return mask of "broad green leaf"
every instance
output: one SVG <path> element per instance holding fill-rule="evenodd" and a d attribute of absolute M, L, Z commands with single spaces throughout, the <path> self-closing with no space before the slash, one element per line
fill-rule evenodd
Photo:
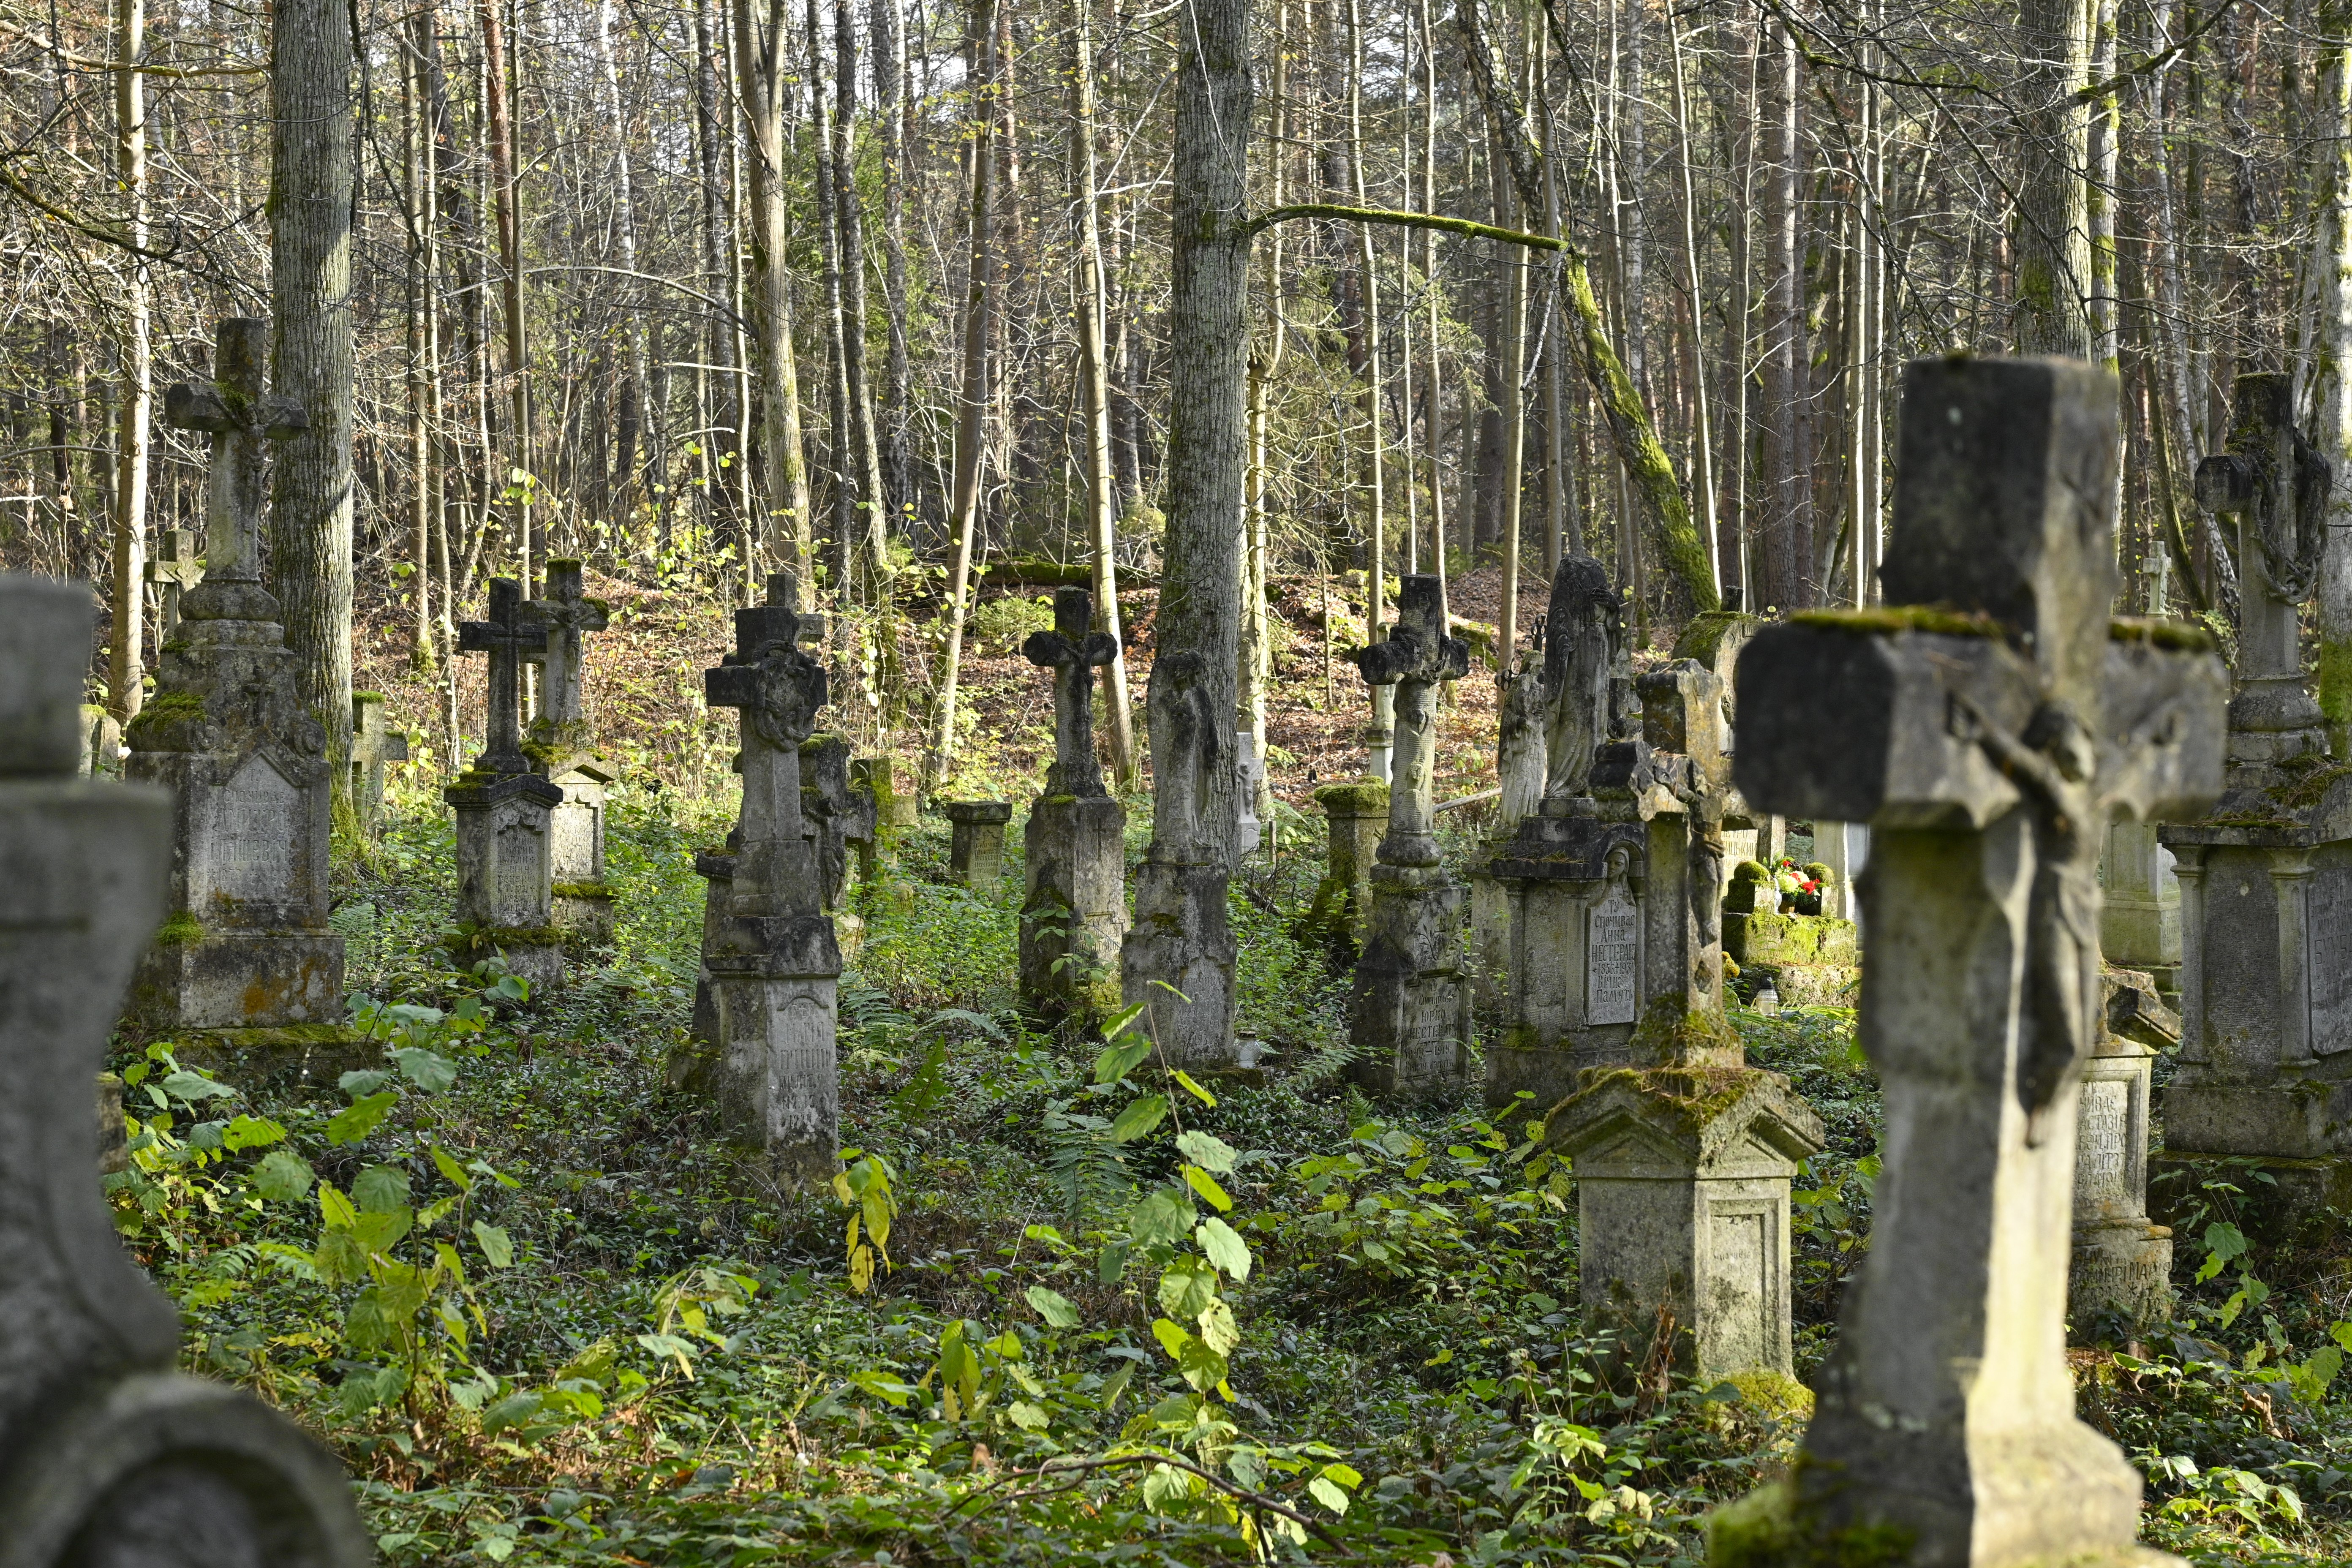
<path fill-rule="evenodd" d="M 291 1150 L 280 1148 L 272 1151 L 253 1168 L 249 1180 L 254 1191 L 265 1200 L 286 1202 L 298 1201 L 308 1192 L 316 1177 L 312 1168 Z"/>
<path fill-rule="evenodd" d="M 1173 1318 L 1190 1320 L 1197 1317 L 1216 1292 L 1215 1274 L 1189 1257 L 1181 1257 L 1163 1272 L 1156 1290 L 1156 1299 L 1162 1310 Z"/>
<path fill-rule="evenodd" d="M 1336 1514 L 1345 1514 L 1350 1500 L 1340 1489 L 1324 1475 L 1318 1475 L 1308 1482 L 1307 1489 L 1310 1495 Z"/>
<path fill-rule="evenodd" d="M 1175 1142 L 1184 1157 L 1206 1171 L 1220 1175 L 1229 1174 L 1236 1166 L 1239 1152 L 1211 1133 L 1197 1130 L 1190 1130 L 1179 1134 Z"/>
<path fill-rule="evenodd" d="M 357 1219 L 358 1211 L 348 1196 L 330 1183 L 320 1183 L 319 1190 L 319 1199 L 322 1218 L 329 1227 L 348 1227 Z"/>
<path fill-rule="evenodd" d="M 1066 1330 L 1077 1328 L 1082 1319 L 1076 1307 L 1064 1296 L 1043 1286 L 1030 1286 L 1024 1293 L 1027 1300 L 1047 1324 L 1056 1329 Z"/>
<path fill-rule="evenodd" d="M 435 1165 L 441 1175 L 462 1193 L 470 1193 L 475 1180 L 457 1160 L 438 1144 L 430 1145 L 429 1152 Z"/>
<path fill-rule="evenodd" d="M 380 1165 L 364 1170 L 352 1184 L 352 1197 L 362 1212 L 385 1213 L 407 1207 L 409 1194 L 409 1179 L 406 1173 L 395 1167 Z"/>
<path fill-rule="evenodd" d="M 1246 1242 L 1222 1219 L 1213 1216 L 1202 1222 L 1194 1233 L 1194 1239 L 1207 1258 L 1222 1271 L 1237 1281 L 1247 1279 L 1252 1265 L 1252 1257 Z"/>
<path fill-rule="evenodd" d="M 161 1080 L 160 1087 L 168 1094 L 184 1100 L 194 1101 L 215 1097 L 235 1097 L 237 1092 L 233 1087 L 184 1069 L 172 1073 Z"/>
<path fill-rule="evenodd" d="M 1105 1085 L 1115 1083 L 1126 1076 L 1150 1054 L 1151 1045 L 1149 1040 L 1139 1040 L 1125 1046 L 1110 1045 L 1098 1055 L 1095 1067 L 1095 1082 Z"/>
<path fill-rule="evenodd" d="M 1181 1168 L 1187 1184 L 1213 1207 L 1222 1212 L 1230 1212 L 1234 1205 L 1233 1201 L 1207 1172 L 1195 1165 L 1187 1164 Z"/>
<path fill-rule="evenodd" d="M 369 1095 L 358 1100 L 330 1121 L 325 1132 L 331 1143 L 341 1145 L 361 1142 L 375 1130 L 399 1098 L 398 1091 L 386 1091 Z"/>
<path fill-rule="evenodd" d="M 1164 1096 L 1154 1093 L 1141 1096 L 1128 1104 L 1115 1120 L 1108 1134 L 1111 1142 L 1118 1143 L 1130 1142 L 1146 1135 L 1158 1126 L 1167 1114 L 1168 1103 Z"/>
<path fill-rule="evenodd" d="M 1050 1425 L 1050 1420 L 1045 1412 L 1036 1405 L 1024 1401 L 1016 1401 L 1007 1407 L 1006 1415 L 1016 1426 L 1032 1431 L 1045 1431 Z"/>
<path fill-rule="evenodd" d="M 283 1142 L 286 1136 L 285 1128 L 273 1121 L 240 1115 L 228 1123 L 222 1135 L 224 1146 L 233 1152 L 265 1147 Z"/>
<path fill-rule="evenodd" d="M 1123 1276 L 1130 1250 L 1130 1244 L 1126 1242 L 1114 1242 L 1105 1246 L 1097 1255 L 1097 1283 L 1107 1287 L 1117 1284 Z"/>
<path fill-rule="evenodd" d="M 481 1221 L 475 1221 L 472 1229 L 484 1255 L 493 1267 L 500 1268 L 510 1267 L 513 1261 L 513 1250 L 509 1237 L 503 1228 L 490 1226 Z"/>
<path fill-rule="evenodd" d="M 535 1391 L 512 1394 L 492 1405 L 483 1414 L 482 1426 L 484 1436 L 493 1436 L 503 1430 L 523 1425 L 541 1413 L 545 1402 L 542 1394 Z"/>
<path fill-rule="evenodd" d="M 1162 1188 L 1149 1194 L 1130 1209 L 1129 1229 L 1134 1243 L 1144 1246 L 1181 1241 L 1188 1233 L 1197 1212 L 1181 1192 Z"/>
<path fill-rule="evenodd" d="M 407 1047 L 394 1051 L 394 1055 L 403 1073 L 420 1089 L 428 1092 L 439 1092 L 449 1089 L 456 1081 L 457 1069 L 455 1063 L 436 1052 L 422 1047 Z"/>
<path fill-rule="evenodd" d="M 337 1086 L 348 1096 L 355 1100 L 375 1093 L 392 1080 L 392 1074 L 383 1070 L 372 1068 L 348 1071 L 341 1075 Z"/>
<path fill-rule="evenodd" d="M 1193 1336 L 1180 1325 L 1167 1319 L 1155 1320 L 1151 1327 L 1153 1335 L 1171 1360 L 1181 1363 L 1187 1350 L 1194 1342 Z"/>
<path fill-rule="evenodd" d="M 1196 1477 L 1161 1463 L 1153 1467 L 1146 1475 L 1142 1488 L 1142 1499 L 1147 1509 L 1156 1512 L 1166 1512 L 1192 1500 L 1200 1484 Z"/>
<path fill-rule="evenodd" d="M 369 1253 L 385 1253 L 407 1235 L 413 1225 L 413 1212 L 403 1206 L 388 1211 L 363 1211 L 357 1215 L 349 1230 L 357 1244 Z"/>

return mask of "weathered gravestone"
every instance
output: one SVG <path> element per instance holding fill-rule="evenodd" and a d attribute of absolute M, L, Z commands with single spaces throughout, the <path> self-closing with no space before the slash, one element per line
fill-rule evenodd
<path fill-rule="evenodd" d="M 591 742 L 583 695 L 585 634 L 605 629 L 610 616 L 604 604 L 583 595 L 583 563 L 577 560 L 549 560 L 541 597 L 525 605 L 530 620 L 544 631 L 544 643 L 528 657 L 542 666 L 539 710 L 524 748 L 541 773 L 563 794 L 550 816 L 550 858 L 552 886 L 551 917 L 556 926 L 594 942 L 610 942 L 614 927 L 614 893 L 605 878 L 604 817 L 607 789 L 618 777 L 616 767 L 596 752 Z"/>
<path fill-rule="evenodd" d="M 1227 889 L 1234 861 L 1227 795 L 1235 781 L 1227 739 L 1234 732 L 1232 711 L 1215 704 L 1205 661 L 1197 652 L 1181 651 L 1155 659 L 1145 702 L 1154 779 L 1154 836 L 1137 877 L 1133 921 L 1120 949 L 1122 1005 L 1143 1007 L 1139 1024 L 1167 1062 L 1179 1067 L 1230 1065 L 1234 1058 L 1234 975 L 1237 950 L 1227 915 Z"/>
<path fill-rule="evenodd" d="M 1109 634 L 1091 630 L 1092 594 L 1084 587 L 1065 586 L 1055 594 L 1055 629 L 1032 634 L 1022 650 L 1029 662 L 1055 671 L 1055 755 L 1042 795 L 1033 803 L 1024 830 L 1025 880 L 1019 951 L 1019 992 L 1025 1005 L 1049 1016 L 1087 1010 L 1108 1013 L 1118 1006 L 1118 955 L 1128 924 L 1124 890 L 1124 810 L 1105 790 L 1091 725 L 1095 671 L 1118 658 L 1118 644 Z"/>
<path fill-rule="evenodd" d="M 1824 1139 L 1821 1122 L 1779 1074 L 1750 1068 L 1724 1010 L 1722 816 L 1730 775 L 1720 679 L 1688 659 L 1654 672 L 1640 680 L 1643 731 L 1629 777 L 1644 830 L 1639 927 L 1630 942 L 1641 1020 L 1612 1064 L 1582 1068 L 1571 1096 L 1548 1110 L 1546 1139 L 1570 1160 L 1580 1194 L 1580 1284 L 1588 1322 L 1618 1330 L 1629 1357 L 1638 1363 L 1660 1349 L 1703 1377 L 1765 1368 L 1787 1375 L 1794 1369 L 1789 1259 L 1790 1178 Z"/>
<path fill-rule="evenodd" d="M 2152 1069 L 2157 1053 L 2178 1047 L 2179 1018 L 2162 1005 L 2152 978 L 2142 972 L 2107 969 L 2104 973 L 2105 1007 L 2098 1041 L 2085 1067 L 2077 1119 L 2073 1255 L 2069 1286 L 2069 1312 L 2080 1339 L 2092 1338 L 2102 1312 L 2116 1313 L 2134 1325 L 2162 1322 L 2170 1303 L 2171 1231 L 2151 1222 L 2146 1206 Z"/>
<path fill-rule="evenodd" d="M 1473 1001 L 1475 1013 L 1486 1017 L 1499 1016 L 1507 1003 L 1511 935 L 1509 890 L 1491 873 L 1490 858 L 1517 835 L 1520 823 L 1539 810 L 1548 775 L 1545 729 L 1547 697 L 1539 665 L 1522 654 L 1517 669 L 1497 675 L 1497 810 L 1480 855 L 1469 872 Z M 1531 641 L 1540 649 L 1543 633 L 1540 622 Z"/>
<path fill-rule="evenodd" d="M 159 589 L 162 612 L 162 640 L 167 644 L 174 637 L 180 620 L 184 594 L 198 585 L 204 576 L 199 547 L 194 530 L 166 529 L 158 531 L 155 552 L 146 563 L 145 579 Z"/>
<path fill-rule="evenodd" d="M 950 877 L 974 892 L 992 897 L 1003 879 L 1003 847 L 1012 808 L 1008 801 L 957 801 L 941 803 L 940 810 L 950 821 Z"/>
<path fill-rule="evenodd" d="M 457 818 L 456 854 L 459 882 L 457 913 L 460 925 L 450 944 L 462 960 L 501 953 L 510 971 L 541 990 L 560 986 L 563 977 L 562 933 L 552 922 L 551 813 L 563 800 L 562 791 L 537 771 L 522 748 L 520 667 L 528 655 L 543 650 L 545 630 L 528 616 L 519 582 L 502 577 L 489 582 L 488 619 L 459 624 L 459 649 L 487 654 L 486 748 L 443 793 Z"/>
<path fill-rule="evenodd" d="M 2240 376 L 2229 451 L 2200 465 L 2197 493 L 2211 510 L 2236 516 L 2242 566 L 2241 663 L 2230 704 L 2228 789 L 2206 821 L 2166 824 L 2159 839 L 2172 852 L 2180 900 L 2181 1063 L 2164 1097 L 2159 1190 L 2192 1191 L 2211 1159 L 2259 1159 L 2268 1178 L 2252 1210 L 2264 1224 L 2352 1205 L 2352 770 L 2325 759 L 2322 713 L 2304 682 L 2297 648 L 2298 603 L 2310 593 L 2321 552 L 2330 479 L 2327 466 L 2292 424 L 2291 382 L 2283 375 Z"/>
<path fill-rule="evenodd" d="M 803 823 L 819 874 L 823 911 L 834 921 L 837 942 L 845 959 L 854 958 L 863 942 L 863 917 L 848 907 L 848 873 L 851 850 L 867 853 L 876 830 L 872 796 L 857 793 L 851 782 L 851 746 L 845 738 L 835 733 L 814 734 L 799 748 Z"/>
<path fill-rule="evenodd" d="M 1389 814 L 1389 785 L 1375 779 L 1319 785 L 1313 797 L 1326 813 L 1328 835 L 1326 872 L 1319 879 L 1300 932 L 1303 939 L 1328 946 L 1336 963 L 1352 968 L 1362 950 L 1365 926 L 1372 901 L 1372 875 L 1379 840 L 1385 831 Z"/>
<path fill-rule="evenodd" d="M 353 692 L 350 798 L 362 831 L 372 835 L 381 826 L 386 766 L 392 763 L 410 760 L 407 734 L 388 725 L 383 695 L 368 691 Z"/>
<path fill-rule="evenodd" d="M 9 1280 L 0 1320 L 0 1535 L 8 1562 L 31 1565 L 225 1564 L 265 1568 L 362 1568 L 374 1555 L 341 1467 L 284 1415 L 248 1394 L 177 1373 L 179 1310 L 122 1251 L 100 1184 L 95 1076 L 132 968 L 169 905 L 175 824 L 173 800 L 163 788 L 74 781 L 79 701 L 95 611 L 86 586 L 0 575 L 0 1053 L 10 1090 L 0 1105 L 0 1246 Z"/>
<path fill-rule="evenodd" d="M 1391 689 L 1395 738 L 1387 824 L 1372 871 L 1372 900 L 1350 994 L 1351 1076 L 1377 1094 L 1421 1093 L 1450 1088 L 1465 1074 L 1472 1031 L 1468 979 L 1464 972 L 1462 937 L 1467 890 L 1445 871 L 1434 834 L 1435 687 L 1467 673 L 1467 645 L 1447 635 L 1444 579 L 1433 574 L 1411 574 L 1402 580 L 1397 618 L 1386 638 L 1355 654 L 1366 682 Z"/>
<path fill-rule="evenodd" d="M 1622 1060 L 1642 1002 L 1640 888 L 1644 829 L 1631 784 L 1638 747 L 1632 741 L 1631 690 L 1618 679 L 1625 659 L 1623 602 L 1597 560 L 1568 555 L 1558 567 L 1542 633 L 1548 775 L 1540 808 L 1488 854 L 1484 868 L 1509 894 L 1510 952 L 1504 1030 L 1486 1056 L 1486 1100 L 1491 1108 L 1508 1106 L 1524 1091 L 1544 1109 L 1573 1091 L 1581 1068 Z"/>
<path fill-rule="evenodd" d="M 860 854 L 860 882 L 871 888 L 880 885 L 885 858 L 894 852 L 900 833 L 919 821 L 914 796 L 897 788 L 894 759 L 887 755 L 854 757 L 850 763 L 851 790 L 868 803 L 865 808 L 873 817 L 874 830 L 870 837 L 856 843 Z"/>
<path fill-rule="evenodd" d="M 823 1187 L 838 1170 L 837 982 L 842 964 L 833 921 L 825 915 L 818 849 L 804 823 L 799 747 L 809 739 L 828 695 L 824 668 L 801 649 L 796 584 L 772 579 L 769 605 L 738 612 L 739 659 L 705 671 L 706 699 L 710 705 L 740 711 L 743 802 L 726 912 L 706 954 L 718 1045 L 703 1080 L 716 1098 L 730 1138 L 759 1153 L 770 1176 L 787 1187 Z"/>
<path fill-rule="evenodd" d="M 207 573 L 184 598 L 178 636 L 163 648 L 155 693 L 127 730 L 129 778 L 169 786 L 176 797 L 170 918 L 141 964 L 131 1004 L 133 1019 L 152 1031 L 185 1039 L 191 1031 L 216 1031 L 189 1060 L 298 1070 L 341 1070 L 356 1037 L 341 1032 L 343 942 L 329 926 L 330 776 L 324 727 L 303 706 L 277 601 L 260 584 L 259 531 L 266 477 L 265 445 L 305 427 L 300 410 L 264 387 L 268 322 L 237 318 L 219 323 L 212 385 L 175 384 L 165 395 L 168 422 L 208 434 L 213 453 L 205 500 Z"/>
<path fill-rule="evenodd" d="M 1880 579 L 1890 608 L 1802 615 L 1758 637 L 1739 663 L 1738 782 L 1752 805 L 1797 818 L 1870 823 L 1872 856 L 1860 889 L 1873 947 L 1861 991 L 1860 1035 L 1885 1090 L 1884 1159 L 1870 1251 L 1853 1287 L 1792 1479 L 1731 1509 L 1714 1526 L 1717 1561 L 1797 1563 L 1854 1556 L 1924 1568 L 2158 1561 L 2136 1550 L 2141 1479 L 2118 1447 L 2074 1417 L 2064 1330 L 2079 1085 L 2099 1023 L 2096 855 L 2110 814 L 2150 819 L 2200 810 L 2221 789 L 2224 676 L 2200 632 L 2111 622 L 2116 379 L 2075 361 L 1952 358 L 1913 363 L 1906 371 L 1893 524 Z"/>
<path fill-rule="evenodd" d="M 1673 660 L 1693 659 L 1718 678 L 1725 692 L 1725 723 L 1736 732 L 1736 674 L 1738 657 L 1756 634 L 1770 624 L 1766 618 L 1732 610 L 1720 610 L 1695 615 L 1677 637 L 1670 656 Z M 1725 799 L 1723 823 L 1727 866 L 1759 859 L 1769 865 L 1786 852 L 1786 821 L 1752 812 L 1735 786 Z"/>
<path fill-rule="evenodd" d="M 119 779 L 123 772 L 122 724 L 102 706 L 85 703 L 81 709 L 81 728 L 83 742 L 78 775 L 85 777 L 110 777 Z"/>
<path fill-rule="evenodd" d="M 2160 829 L 2154 824 L 2122 822 L 2110 824 L 2099 870 L 2103 892 L 2101 929 L 2103 954 L 2110 964 L 2148 973 L 2167 998 L 2178 1000 L 2182 942 L 2179 886 L 2174 872 L 2175 855 L 2160 842 Z"/>

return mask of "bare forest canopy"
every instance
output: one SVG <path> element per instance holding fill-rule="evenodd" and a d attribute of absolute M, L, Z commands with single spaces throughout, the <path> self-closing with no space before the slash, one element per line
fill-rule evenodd
<path fill-rule="evenodd" d="M 1871 577 L 1891 454 L 1893 373 L 1906 358 L 1956 350 L 2059 349 L 2116 363 L 2126 380 L 2123 549 L 2143 608 L 2163 554 L 2176 608 L 2221 604 L 2234 573 L 2188 480 L 2221 435 L 2234 372 L 2326 368 L 2346 19 L 2338 9 L 2172 0 L 1942 5 L 1258 0 L 1250 211 L 1314 204 L 1449 216 L 1453 230 L 1309 216 L 1263 229 L 1251 257 L 1251 506 L 1265 543 L 1254 574 L 1467 569 L 1517 534 L 1528 578 L 1565 550 L 1596 553 L 1661 618 L 1719 595 L 1751 610 L 1852 600 Z M 740 602 L 761 572 L 796 559 L 835 616 L 851 724 L 919 732 L 962 614 L 954 544 L 968 512 L 972 573 L 1018 558 L 1085 564 L 1101 548 L 1148 582 L 1165 532 L 1172 106 L 1188 7 L 1117 0 L 688 0 L 354 2 L 350 9 L 352 577 L 359 600 L 406 626 L 419 668 L 445 670 L 485 578 L 579 554 L 607 574 Z M 203 439 L 160 418 L 160 389 L 203 374 L 217 319 L 273 313 L 272 237 L 318 197 L 271 201 L 273 133 L 304 116 L 267 7 L 60 0 L 0 12 L 8 122 L 0 224 L 11 257 L 1 335 L 0 562 L 143 597 L 139 637 L 113 637 L 110 704 L 130 710 L 161 631 L 158 587 L 138 585 L 164 529 L 202 530 Z M 334 98 L 339 6 L 309 46 Z M 1479 237 L 1475 225 L 1566 240 L 1562 250 Z"/>

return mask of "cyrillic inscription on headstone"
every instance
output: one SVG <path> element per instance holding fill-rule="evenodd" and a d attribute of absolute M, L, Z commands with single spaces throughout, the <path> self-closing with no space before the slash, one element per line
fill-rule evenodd
<path fill-rule="evenodd" d="M 2079 1212 L 2133 1195 L 2124 1191 L 2127 1163 L 2126 1142 L 2130 1130 L 2132 1085 L 2126 1082 L 2109 1079 L 2084 1082 L 2079 1113 L 2075 1175 L 2075 1206 Z"/>
<path fill-rule="evenodd" d="M 297 839 L 303 815 L 300 794 L 263 757 L 249 757 L 215 799 L 215 828 L 207 837 L 217 857 L 211 868 L 212 891 L 230 899 L 280 901 L 294 896 L 294 860 Z"/>
<path fill-rule="evenodd" d="M 1586 1006 L 1588 1026 L 1626 1024 L 1635 1022 L 1638 1007 L 1637 973 L 1639 932 L 1638 910 L 1621 887 L 1612 884 L 1601 902 L 1589 910 L 1586 948 Z"/>
<path fill-rule="evenodd" d="M 2307 893 L 2309 948 L 2306 960 L 2310 999 L 2309 1038 L 2314 1054 L 2325 1056 L 2352 1048 L 2352 867 L 2331 865 L 2317 868 Z"/>
<path fill-rule="evenodd" d="M 541 831 L 535 823 L 526 820 L 506 822 L 499 827 L 493 900 L 499 923 L 512 925 L 533 924 L 542 918 L 538 908 L 545 878 L 541 866 Z"/>

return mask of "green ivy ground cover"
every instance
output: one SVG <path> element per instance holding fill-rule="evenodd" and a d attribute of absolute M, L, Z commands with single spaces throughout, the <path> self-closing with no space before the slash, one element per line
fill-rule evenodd
<path fill-rule="evenodd" d="M 1475 1101 L 1376 1109 L 1344 1083 L 1340 982 L 1286 932 L 1311 889 L 1311 864 L 1255 872 L 1235 888 L 1246 1017 L 1278 1054 L 1262 1083 L 1164 1073 L 1128 1039 L 1035 1035 L 1012 1011 L 1017 879 L 992 900 L 941 886 L 943 837 L 919 833 L 899 856 L 909 895 L 867 899 L 866 946 L 842 984 L 845 1175 L 837 1194 L 790 1198 L 765 1190 L 719 1146 L 705 1108 L 664 1082 L 688 1016 L 703 889 L 690 860 L 726 824 L 688 802 L 622 793 L 609 824 L 621 927 L 562 996 L 530 1000 L 493 966 L 461 974 L 446 959 L 451 837 L 436 812 L 395 815 L 382 843 L 346 868 L 336 921 L 350 942 L 354 1011 L 384 1042 L 383 1065 L 310 1092 L 251 1093 L 179 1068 L 167 1042 L 126 1046 L 134 1170 L 110 1181 L 125 1238 L 184 1306 L 190 1364 L 256 1388 L 324 1435 L 351 1463 L 388 1563 L 1698 1563 L 1706 1510 L 1780 1473 L 1803 1421 L 1803 1391 L 1764 1378 L 1693 1388 L 1579 1335 L 1573 1181 L 1528 1139 L 1526 1110 L 1490 1124 Z M 2245 1243 L 2222 1185 L 2182 1248 L 2182 1321 L 2080 1357 L 2084 1410 L 2136 1454 L 2150 1481 L 2148 1539 L 2206 1563 L 2352 1561 L 2352 1415 L 2340 1369 L 2348 1273 L 2324 1244 L 2265 1254 Z M 1833 1138 L 1799 1183 L 1796 1289 L 1802 1371 L 1831 1342 L 1841 1286 L 1866 1248 L 1878 1104 L 1846 1013 L 1738 1016 L 1753 1059 L 1791 1075 Z"/>

